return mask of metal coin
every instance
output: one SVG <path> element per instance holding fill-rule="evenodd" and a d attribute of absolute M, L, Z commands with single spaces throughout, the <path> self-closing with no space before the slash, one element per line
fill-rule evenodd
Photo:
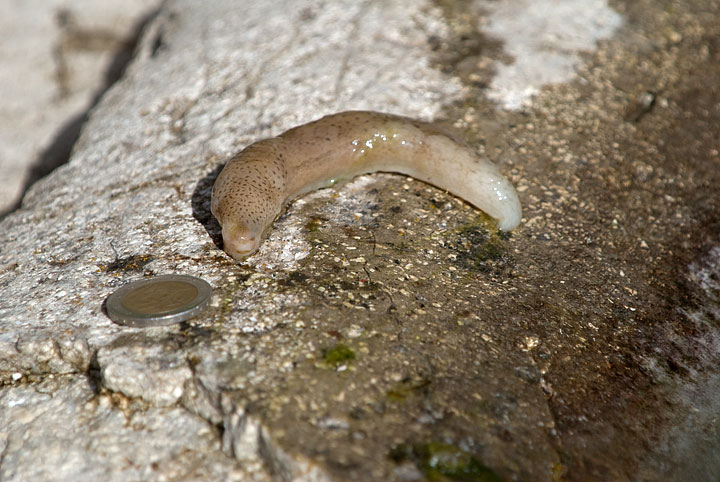
<path fill-rule="evenodd" d="M 106 307 L 108 316 L 115 322 L 122 325 L 134 327 L 144 327 L 168 325 L 185 321 L 201 313 L 208 306 L 212 292 L 212 287 L 202 279 L 186 275 L 164 275 L 153 278 L 141 280 L 129 283 L 118 289 L 107 298 Z"/>

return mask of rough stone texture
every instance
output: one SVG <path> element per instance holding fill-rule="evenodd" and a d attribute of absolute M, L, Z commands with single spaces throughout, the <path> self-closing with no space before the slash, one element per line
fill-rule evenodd
<path fill-rule="evenodd" d="M 0 448 L 3 453 L 0 478 L 9 481 L 50 480 L 247 480 L 237 464 L 221 452 L 216 428 L 181 408 L 154 408 L 107 393 L 100 393 L 85 375 L 50 376 L 21 385 L 0 389 Z"/>
<path fill-rule="evenodd" d="M 112 0 L 101 2 L 85 0 L 8 0 L 0 3 L 0 91 L 3 97 L 0 106 L 0 216 L 14 208 L 26 183 L 33 182 L 67 160 L 82 124 L 86 119 L 85 112 L 110 81 L 115 81 L 130 57 L 143 20 L 159 5 L 159 0 Z"/>
<path fill-rule="evenodd" d="M 622 17 L 603 0 L 589 0 L 582 2 L 575 0 L 559 0 L 550 5 L 546 2 L 530 0 L 517 0 L 512 2 L 500 2 L 488 4 L 489 11 L 487 28 L 483 29 L 490 35 L 502 40 L 504 52 L 512 56 L 512 62 L 495 62 L 496 74 L 491 81 L 488 96 L 507 109 L 517 109 L 530 104 L 531 97 L 539 92 L 540 88 L 547 84 L 565 82 L 572 77 L 581 60 L 579 52 L 592 51 L 597 41 L 610 37 L 622 22 Z"/>
<path fill-rule="evenodd" d="M 130 398 L 140 398 L 154 406 L 170 406 L 176 403 L 182 395 L 185 383 L 191 378 L 192 372 L 187 362 L 182 356 L 179 342 L 175 340 L 164 340 L 160 341 L 148 339 L 142 336 L 132 335 L 117 338 L 112 342 L 98 350 L 97 359 L 103 386 L 112 391 L 121 393 Z"/>
<path fill-rule="evenodd" d="M 612 2 L 624 25 L 592 52 L 584 52 L 575 80 L 543 87 L 522 110 L 504 111 L 487 99 L 499 63 L 513 63 L 501 39 L 481 30 L 498 6 L 471 1 L 393 2 L 237 2 L 176 0 L 167 3 L 148 29 L 125 77 L 106 94 L 93 112 L 69 164 L 34 186 L 21 209 L 0 224 L 0 368 L 2 415 L 0 476 L 3 480 L 156 479 L 247 480 L 444 480 L 460 474 L 473 481 L 496 475 L 508 480 L 716 480 L 720 474 L 717 421 L 720 201 L 720 95 L 716 80 L 720 74 L 720 4 L 700 0 L 680 2 Z M 496 232 L 487 218 L 454 197 L 409 178 L 384 174 L 362 177 L 339 189 L 316 192 L 289 206 L 256 256 L 239 266 L 218 250 L 218 227 L 209 214 L 209 189 L 221 163 L 243 145 L 327 113 L 352 108 L 370 108 L 426 118 L 445 119 L 502 168 L 519 189 L 525 210 L 524 223 L 509 236 Z M 113 325 L 101 311 L 104 297 L 130 279 L 174 272 L 202 276 L 216 288 L 210 311 L 179 326 L 138 330 Z"/>

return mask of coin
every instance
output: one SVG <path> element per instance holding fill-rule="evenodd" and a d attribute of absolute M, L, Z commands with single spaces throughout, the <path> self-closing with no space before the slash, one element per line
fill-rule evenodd
<path fill-rule="evenodd" d="M 212 287 L 202 279 L 187 275 L 163 275 L 149 279 L 145 279 L 128 283 L 114 292 L 107 298 L 106 305 L 107 313 L 111 320 L 122 325 L 134 327 L 146 327 L 167 325 L 182 322 L 200 314 L 208 306 L 212 291 Z"/>

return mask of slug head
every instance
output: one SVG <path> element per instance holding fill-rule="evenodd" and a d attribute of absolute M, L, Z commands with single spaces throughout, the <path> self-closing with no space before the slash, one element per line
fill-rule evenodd
<path fill-rule="evenodd" d="M 236 260 L 240 261 L 254 253 L 258 248 L 262 240 L 262 233 L 246 225 L 241 225 L 233 223 L 226 223 L 222 229 L 222 234 L 224 247 L 223 248 L 226 253 Z"/>
<path fill-rule="evenodd" d="M 266 235 L 275 218 L 279 215 L 282 208 L 282 201 L 271 196 L 263 196 L 252 198 L 248 195 L 240 199 L 231 195 L 222 197 L 218 196 L 212 201 L 219 200 L 212 211 L 222 228 L 223 248 L 226 253 L 236 260 L 240 261 L 256 252 Z"/>
<path fill-rule="evenodd" d="M 211 202 L 211 211 L 222 227 L 222 234 L 225 251 L 236 260 L 241 260 L 255 252 L 275 219 L 281 212 L 286 198 L 285 187 L 286 177 L 283 158 L 277 151 L 277 142 L 271 138 L 254 144 L 239 153 L 229 162 L 218 176 L 212 189 Z"/>

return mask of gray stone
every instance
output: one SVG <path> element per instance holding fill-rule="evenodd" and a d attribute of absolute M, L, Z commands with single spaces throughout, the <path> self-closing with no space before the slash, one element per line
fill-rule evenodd
<path fill-rule="evenodd" d="M 118 337 L 111 343 L 99 349 L 97 355 L 97 363 L 99 368 L 103 386 L 110 390 L 118 392 L 130 398 L 141 398 L 153 406 L 172 406 L 182 397 L 185 383 L 193 376 L 188 363 L 182 356 L 179 341 L 167 339 L 163 340 L 149 339 L 143 336 L 129 335 Z"/>
<path fill-rule="evenodd" d="M 29 0 L 21 2 L 1 2 L 0 7 L 0 31 L 4 32 L 0 40 L 0 90 L 3 94 L 0 112 L 0 216 L 16 204 L 25 184 L 67 159 L 88 109 L 110 80 L 115 80 L 124 58 L 131 54 L 135 33 L 133 29 L 159 5 L 157 0 L 108 1 L 100 3 L 89 0 L 66 2 L 62 0 Z"/>
<path fill-rule="evenodd" d="M 58 481 L 133 480 L 253 480 L 231 459 L 220 452 L 217 431 L 203 420 L 179 408 L 155 408 L 99 392 L 87 377 L 71 375 L 57 377 L 49 375 L 41 382 L 34 385 L 6 386 L 0 390 L 0 446 L 3 455 L 0 467 L 0 479 L 8 481 L 51 480 Z"/>
<path fill-rule="evenodd" d="M 4 480 L 151 479 L 248 480 L 416 480 L 458 473 L 497 474 L 506 480 L 716 480 L 720 472 L 716 436 L 717 322 L 719 176 L 718 99 L 719 51 L 714 38 L 719 5 L 698 1 L 675 3 L 672 16 L 651 0 L 593 4 L 609 17 L 621 15 L 625 26 L 597 45 L 592 34 L 569 53 L 576 77 L 562 83 L 527 86 L 537 91 L 520 110 L 505 110 L 488 99 L 499 64 L 513 64 L 501 41 L 482 30 L 502 5 L 470 2 L 248 2 L 168 0 L 146 30 L 125 77 L 109 90 L 93 111 L 70 161 L 28 192 L 22 208 L 0 223 L 0 449 L 0 477 Z M 328 113 L 353 108 L 376 109 L 428 119 L 446 120 L 503 170 L 518 188 L 525 208 L 523 224 L 509 236 L 496 232 L 488 218 L 452 196 L 412 179 L 386 174 L 363 176 L 340 188 L 315 192 L 292 204 L 277 221 L 257 255 L 238 265 L 217 248 L 219 229 L 209 214 L 209 191 L 220 164 L 249 143 Z M 211 307 L 198 318 L 178 325 L 140 330 L 113 324 L 102 311 L 105 298 L 125 282 L 170 272 L 204 277 L 215 288 Z"/>

